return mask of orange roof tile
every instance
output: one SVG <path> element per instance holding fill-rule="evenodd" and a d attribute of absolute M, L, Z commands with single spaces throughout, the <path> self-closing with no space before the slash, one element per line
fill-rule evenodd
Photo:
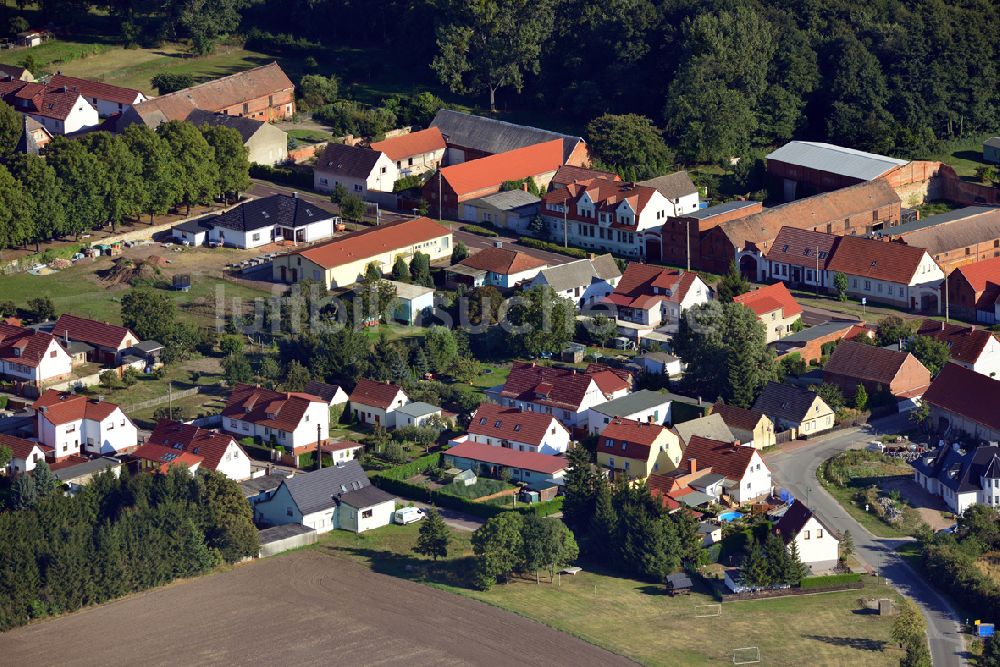
<path fill-rule="evenodd" d="M 555 171 L 563 164 L 563 140 L 555 140 L 529 146 L 440 169 L 442 176 L 453 191 L 460 195 L 471 193 L 499 185 L 507 181 L 519 180 Z"/>
<path fill-rule="evenodd" d="M 667 429 L 661 425 L 617 417 L 607 424 L 601 432 L 596 451 L 628 458 L 646 461 L 650 455 L 650 449 L 663 432 Z"/>
<path fill-rule="evenodd" d="M 502 275 L 514 274 L 533 269 L 540 269 L 547 266 L 547 262 L 522 252 L 503 248 L 489 247 L 476 252 L 459 263 L 462 265 Z"/>
<path fill-rule="evenodd" d="M 110 416 L 119 406 L 115 404 L 89 398 L 83 395 L 67 393 L 49 389 L 44 392 L 31 406 L 36 412 L 43 414 L 45 418 L 54 425 L 60 425 L 84 419 L 94 421 L 100 421 Z"/>
<path fill-rule="evenodd" d="M 963 265 L 955 269 L 955 272 L 960 274 L 968 282 L 975 292 L 983 292 L 986 288 L 988 284 L 995 284 L 1000 285 L 1000 257 L 995 257 L 990 259 Z"/>
<path fill-rule="evenodd" d="M 399 160 L 418 155 L 426 154 L 445 149 L 446 144 L 440 131 L 436 126 L 427 129 L 390 138 L 370 144 L 372 149 L 383 153 L 392 160 Z"/>
<path fill-rule="evenodd" d="M 841 238 L 828 265 L 828 270 L 890 282 L 908 284 L 916 273 L 926 252 L 923 248 L 909 246 L 901 243 L 887 242 L 862 237 L 846 236 Z"/>
<path fill-rule="evenodd" d="M 756 315 L 761 316 L 774 311 L 780 308 L 785 319 L 802 313 L 802 309 L 793 298 L 783 282 L 778 282 L 747 293 L 734 297 L 734 302 L 743 304 L 752 310 Z"/>
<path fill-rule="evenodd" d="M 372 258 L 380 254 L 403 248 L 451 234 L 447 228 L 435 221 L 425 217 L 420 217 L 368 228 L 357 232 L 350 233 L 328 242 L 295 253 L 327 269 L 358 261 Z"/>

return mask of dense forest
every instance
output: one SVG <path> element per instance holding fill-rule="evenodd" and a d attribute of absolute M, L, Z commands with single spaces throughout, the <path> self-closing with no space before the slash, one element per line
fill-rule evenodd
<path fill-rule="evenodd" d="M 944 140 L 997 130 L 1000 93 L 1000 4 L 990 0 L 537 0 L 216 0 L 166 0 L 111 0 L 105 6 L 120 23 L 123 42 L 190 37 L 196 50 L 208 49 L 222 34 L 261 31 L 335 48 L 346 46 L 377 49 L 369 67 L 412 71 L 413 84 L 449 88 L 470 106 L 489 108 L 492 97 L 501 110 L 540 110 L 561 117 L 568 127 L 580 127 L 604 113 L 636 113 L 651 117 L 684 162 L 720 161 L 796 137 L 826 140 L 865 149 L 917 157 Z M 60 22 L 87 8 L 84 0 L 42 0 L 42 14 Z"/>

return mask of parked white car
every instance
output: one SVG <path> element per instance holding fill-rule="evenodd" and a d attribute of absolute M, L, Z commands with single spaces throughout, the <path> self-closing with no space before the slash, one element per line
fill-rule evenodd
<path fill-rule="evenodd" d="M 405 507 L 395 511 L 393 518 L 394 522 L 401 525 L 404 525 L 422 520 L 427 515 L 423 509 L 416 507 Z"/>

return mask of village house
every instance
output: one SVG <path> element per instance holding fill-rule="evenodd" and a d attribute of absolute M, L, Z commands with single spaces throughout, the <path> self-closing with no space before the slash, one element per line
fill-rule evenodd
<path fill-rule="evenodd" d="M 0 323 L 0 375 L 11 384 L 14 392 L 36 396 L 44 386 L 70 377 L 72 370 L 72 359 L 60 343 L 52 335 L 29 328 Z"/>
<path fill-rule="evenodd" d="M 697 257 L 700 237 L 707 231 L 725 222 L 742 218 L 761 212 L 763 208 L 761 201 L 735 200 L 693 211 L 682 215 L 667 218 L 664 222 L 661 232 L 662 252 L 659 261 L 691 267 L 692 256 Z M 651 253 L 650 261 L 655 260 Z"/>
<path fill-rule="evenodd" d="M 7 447 L 11 453 L 11 457 L 6 466 L 2 471 L 6 475 L 16 475 L 31 472 L 37 464 L 45 459 L 45 449 L 39 443 L 12 435 L 0 434 L 0 447 Z"/>
<path fill-rule="evenodd" d="M 394 428 L 397 424 L 396 411 L 411 402 L 402 387 L 386 382 L 378 382 L 364 378 L 359 378 L 357 383 L 349 398 L 351 412 L 358 423 L 380 425 L 386 428 Z"/>
<path fill-rule="evenodd" d="M 102 474 L 109 473 L 117 478 L 120 476 L 123 465 L 120 459 L 109 456 L 105 456 L 69 465 L 59 465 L 54 467 L 52 472 L 58 481 L 64 486 L 67 493 L 74 496 L 78 493 L 96 477 Z"/>
<path fill-rule="evenodd" d="M 50 333 L 65 344 L 72 342 L 82 343 L 92 348 L 87 354 L 88 360 L 105 366 L 115 367 L 121 363 L 127 351 L 135 347 L 140 342 L 137 336 L 126 328 L 68 314 L 61 314 Z"/>
<path fill-rule="evenodd" d="M 159 420 L 151 435 L 145 440 L 145 445 L 158 445 L 200 456 L 202 460 L 200 467 L 217 472 L 235 481 L 241 481 L 251 477 L 251 462 L 245 451 L 241 448 L 232 435 L 219 433 L 192 425 L 170 420 Z M 142 460 L 141 448 L 133 455 Z"/>
<path fill-rule="evenodd" d="M 772 490 L 771 472 L 764 463 L 759 451 L 753 447 L 709 439 L 699 436 L 693 436 L 684 451 L 683 460 L 679 467 L 680 474 L 692 474 L 702 470 L 722 477 L 721 485 L 723 493 L 737 504 L 744 504 L 769 495 Z"/>
<path fill-rule="evenodd" d="M 303 393 L 321 398 L 329 407 L 346 404 L 349 399 L 347 392 L 340 386 L 311 380 L 303 387 Z"/>
<path fill-rule="evenodd" d="M 146 443 L 141 445 L 132 452 L 133 465 L 136 472 L 155 474 L 168 474 L 172 468 L 185 468 L 192 475 L 196 473 L 204 461 L 204 457 L 194 453 L 175 449 L 164 445 Z"/>
<path fill-rule="evenodd" d="M 1000 378 L 1000 343 L 995 334 L 987 330 L 946 323 L 934 320 L 923 320 L 916 335 L 928 336 L 946 344 L 949 348 L 951 361 L 988 377 Z"/>
<path fill-rule="evenodd" d="M 124 112 L 119 123 L 119 130 L 123 130 L 127 125 L 138 122 L 154 128 L 165 122 L 175 120 L 187 120 L 193 112 L 199 110 L 250 118 L 270 123 L 291 118 L 295 113 L 294 85 L 276 62 L 215 79 L 197 85 L 140 102 Z"/>
<path fill-rule="evenodd" d="M 320 533 L 341 529 L 357 533 L 388 525 L 395 510 L 395 498 L 372 484 L 358 462 L 353 460 L 340 465 L 293 476 L 282 481 L 269 500 L 254 504 L 254 518 L 257 523 L 268 526 L 299 524 Z"/>
<path fill-rule="evenodd" d="M 40 124 L 52 135 L 67 135 L 98 126 L 100 121 L 97 109 L 89 103 L 79 91 L 71 87 L 24 81 L 11 77 L 0 77 L 0 98 L 19 112 L 31 118 Z"/>
<path fill-rule="evenodd" d="M 944 272 L 948 272 L 970 263 L 1000 257 L 1000 207 L 990 206 L 971 206 L 932 216 L 893 228 L 885 233 L 889 238 L 913 247 L 925 249 Z"/>
<path fill-rule="evenodd" d="M 594 435 L 599 434 L 605 426 L 615 418 L 622 418 L 647 423 L 662 424 L 670 424 L 672 420 L 671 410 L 672 400 L 670 395 L 656 391 L 643 389 L 595 406 L 589 410 L 587 426 L 588 432 Z"/>
<path fill-rule="evenodd" d="M 792 333 L 795 324 L 801 320 L 802 309 L 781 281 L 732 298 L 734 302 L 742 304 L 754 312 L 758 320 L 764 324 L 766 329 L 766 342 L 770 343 Z"/>
<path fill-rule="evenodd" d="M 564 188 L 571 184 L 598 179 L 618 181 L 622 180 L 620 176 L 612 172 L 568 164 L 565 164 L 557 170 L 550 183 L 550 188 L 555 189 Z"/>
<path fill-rule="evenodd" d="M 637 182 L 638 186 L 650 187 L 654 189 L 667 200 L 670 207 L 668 217 L 679 217 L 691 214 L 699 209 L 699 191 L 686 171 L 680 171 Z"/>
<path fill-rule="evenodd" d="M 533 280 L 541 270 L 547 267 L 547 262 L 524 252 L 503 248 L 501 243 L 497 242 L 495 246 L 486 248 L 475 252 L 465 259 L 446 270 L 449 284 L 455 286 L 462 284 L 473 288 L 486 285 L 504 289 L 513 288 L 521 283 Z"/>
<path fill-rule="evenodd" d="M 443 412 L 440 407 L 421 401 L 411 401 L 402 406 L 395 409 L 395 427 L 424 426 L 434 418 L 443 418 Z"/>
<path fill-rule="evenodd" d="M 832 429 L 835 421 L 835 413 L 817 393 L 786 384 L 769 382 L 758 397 L 752 408 L 756 412 L 764 413 L 773 421 L 778 432 L 790 430 L 792 438 L 807 438 Z"/>
<path fill-rule="evenodd" d="M 399 175 L 394 162 L 384 153 L 365 147 L 329 142 L 316 161 L 314 168 L 314 190 L 326 193 L 333 192 L 338 185 L 343 187 L 347 193 L 355 195 L 363 199 L 367 198 L 370 192 L 392 192 Z"/>
<path fill-rule="evenodd" d="M 737 436 L 732 431 L 721 414 L 711 413 L 705 416 L 674 424 L 672 430 L 677 434 L 683 448 L 686 448 L 694 437 L 698 437 L 725 442 L 733 442 L 737 440 Z"/>
<path fill-rule="evenodd" d="M 733 405 L 717 402 L 713 407 L 713 414 L 719 415 L 730 430 L 734 437 L 740 444 L 752 446 L 758 449 L 763 449 L 776 445 L 776 439 L 774 422 L 762 412 Z"/>
<path fill-rule="evenodd" d="M 416 252 L 428 254 L 431 262 L 450 258 L 453 249 L 452 234 L 446 227 L 425 216 L 366 228 L 308 248 L 276 257 L 272 266 L 272 280 L 285 283 L 296 283 L 306 279 L 321 283 L 327 290 L 352 285 L 363 277 L 368 266 L 374 263 L 384 275 L 390 271 L 397 257 L 403 257 L 408 263 Z"/>
<path fill-rule="evenodd" d="M 51 451 L 52 459 L 56 462 L 71 456 L 83 454 L 93 455 L 118 454 L 136 446 L 138 442 L 138 430 L 117 404 L 76 394 L 47 390 L 31 406 L 36 416 L 36 435 L 39 441 Z"/>
<path fill-rule="evenodd" d="M 493 446 L 470 440 L 451 446 L 443 452 L 443 465 L 461 470 L 470 470 L 477 474 L 498 479 L 502 478 L 505 470 L 509 471 L 511 481 L 523 484 L 534 490 L 539 490 L 563 485 L 563 479 L 569 465 L 565 457 L 548 455 Z"/>
<path fill-rule="evenodd" d="M 840 320 L 835 319 L 822 324 L 812 326 L 773 342 L 770 346 L 774 349 L 779 359 L 792 354 L 798 354 L 805 364 L 818 363 L 823 357 L 823 346 L 843 340 L 850 340 L 862 335 L 871 337 L 874 332 L 864 327 L 864 323 L 860 321 Z"/>
<path fill-rule="evenodd" d="M 921 456 L 912 463 L 915 481 L 928 492 L 943 499 L 945 503 L 955 514 L 960 515 L 973 504 L 982 504 L 996 508 L 1000 506 L 1000 445 L 982 445 L 974 449 L 962 449 L 958 443 L 950 445 L 944 443 L 934 451 Z"/>
<path fill-rule="evenodd" d="M 409 325 L 419 324 L 420 319 L 433 311 L 435 300 L 435 288 L 395 281 L 388 281 L 396 291 L 396 299 L 398 304 L 393 314 L 393 320 Z"/>
<path fill-rule="evenodd" d="M 10 78 L 27 82 L 34 82 L 35 80 L 31 72 L 26 68 L 20 65 L 4 64 L 0 64 L 0 79 Z"/>
<path fill-rule="evenodd" d="M 847 400 L 852 401 L 860 384 L 864 386 L 868 396 L 873 397 L 880 391 L 887 391 L 900 403 L 900 407 L 914 405 L 916 400 L 927 390 L 931 381 L 931 374 L 913 354 L 851 341 L 842 341 L 834 350 L 823 370 L 823 382 L 838 386 Z"/>
<path fill-rule="evenodd" d="M 228 127 L 237 131 L 240 135 L 247 150 L 249 163 L 263 165 L 273 165 L 285 162 L 288 158 L 288 134 L 276 125 L 266 121 L 247 117 L 230 115 L 208 111 L 196 110 L 189 115 L 187 120 L 199 126 L 203 125 Z"/>
<path fill-rule="evenodd" d="M 329 438 L 329 406 L 322 398 L 299 392 L 279 392 L 257 386 L 237 384 L 232 390 L 222 411 L 222 431 L 238 438 L 252 438 L 256 441 L 284 447 L 286 451 L 298 455 L 312 449 Z"/>
<path fill-rule="evenodd" d="M 658 352 L 645 352 L 633 358 L 631 366 L 638 369 L 640 373 L 645 373 L 656 376 L 678 377 L 682 375 L 685 367 L 685 365 L 679 357 L 662 351 Z"/>
<path fill-rule="evenodd" d="M 63 75 L 60 71 L 47 80 L 50 87 L 62 87 L 79 92 L 81 96 L 97 110 L 99 117 L 104 118 L 123 113 L 147 99 L 143 93 L 135 89 L 120 87 L 102 82 Z"/>
<path fill-rule="evenodd" d="M 945 296 L 951 315 L 968 321 L 991 325 L 1000 322 L 1000 257 L 959 266 L 949 273 L 946 282 L 947 295 Z"/>
<path fill-rule="evenodd" d="M 172 229 L 172 236 L 182 244 L 198 246 L 209 244 L 246 249 L 251 249 L 281 241 L 292 243 L 310 243 L 331 237 L 334 230 L 334 215 L 329 212 L 295 195 L 276 194 L 248 201 L 219 214 L 211 215 L 182 223 Z"/>
<path fill-rule="evenodd" d="M 499 192 L 469 201 L 463 203 L 460 217 L 461 221 L 490 225 L 518 234 L 526 234 L 530 232 L 529 227 L 538 214 L 541 199 L 536 195 L 521 189 L 515 189 Z"/>
<path fill-rule="evenodd" d="M 657 423 L 645 422 L 619 417 L 615 417 L 601 429 L 597 445 L 597 464 L 608 470 L 612 480 L 623 479 L 631 481 L 641 481 L 647 479 L 653 473 L 669 472 L 676 469 L 681 459 L 682 451 L 678 437 L 667 428 Z"/>
<path fill-rule="evenodd" d="M 371 143 L 371 149 L 385 155 L 395 163 L 398 177 L 416 176 L 436 170 L 444 158 L 446 147 L 445 140 L 438 128 L 432 127 L 427 129 L 391 137 L 378 142 Z"/>
<path fill-rule="evenodd" d="M 585 259 L 581 259 L 542 269 L 530 283 L 529 287 L 547 286 L 553 290 L 557 296 L 570 300 L 579 308 L 600 302 L 611 294 L 623 275 L 611 253 Z"/>
<path fill-rule="evenodd" d="M 661 329 L 671 332 L 675 331 L 683 312 L 694 306 L 706 303 L 712 299 L 712 293 L 707 284 L 694 272 L 632 262 L 627 267 L 613 293 L 602 302 L 614 307 L 614 315 L 620 331 L 628 337 L 640 340 L 654 330 Z"/>
<path fill-rule="evenodd" d="M 483 402 L 470 417 L 467 438 L 460 437 L 452 441 L 458 443 L 468 441 L 520 451 L 552 455 L 564 454 L 570 446 L 571 438 L 569 430 L 551 415 L 510 408 Z"/>
<path fill-rule="evenodd" d="M 825 143 L 806 141 L 791 141 L 767 155 L 767 173 L 773 189 L 786 202 L 882 178 L 908 164 L 908 161 Z"/>
<path fill-rule="evenodd" d="M 921 399 L 930 406 L 929 424 L 938 432 L 945 436 L 955 438 L 962 432 L 975 439 L 990 442 L 1000 441 L 1000 380 L 988 377 L 955 363 L 948 363 L 937 375 Z"/>
<path fill-rule="evenodd" d="M 425 182 L 422 193 L 423 199 L 428 202 L 430 211 L 442 218 L 458 218 L 466 202 L 500 192 L 505 183 L 525 181 L 530 178 L 538 189 L 544 189 L 563 162 L 563 142 L 559 139 L 492 155 L 471 161 L 440 168 L 435 175 Z"/>
<path fill-rule="evenodd" d="M 727 221 L 708 230 L 699 239 L 698 255 L 691 262 L 695 268 L 722 274 L 727 271 L 731 262 L 736 261 L 742 273 L 758 281 L 762 281 L 766 266 L 763 258 L 775 244 L 778 233 L 784 226 L 839 235 L 867 235 L 899 224 L 901 215 L 901 200 L 889 184 L 880 179 L 794 201 L 741 218 Z"/>
<path fill-rule="evenodd" d="M 557 140 L 562 144 L 560 164 L 588 167 L 590 161 L 585 140 L 581 138 L 499 120 L 470 114 L 450 109 L 440 109 L 429 126 L 439 130 L 448 145 L 444 164 L 453 165 L 530 146 Z"/>
<path fill-rule="evenodd" d="M 814 573 L 833 570 L 839 561 L 839 541 L 830 529 L 801 501 L 795 500 L 785 511 L 772 529 L 783 541 L 789 549 L 794 541 L 800 561 Z"/>
<path fill-rule="evenodd" d="M 26 114 L 21 116 L 22 124 L 21 135 L 15 148 L 17 152 L 22 154 L 39 155 L 53 140 L 53 134 L 40 123 Z"/>
<path fill-rule="evenodd" d="M 552 415 L 567 427 L 585 429 L 588 423 L 588 412 L 590 408 L 630 393 L 631 383 L 607 367 L 592 365 L 583 371 L 545 366 L 515 361 L 506 381 L 501 387 L 487 390 L 487 396 L 503 406 Z"/>
<path fill-rule="evenodd" d="M 334 464 L 339 465 L 351 460 L 360 460 L 364 452 L 365 447 L 362 443 L 346 440 L 341 440 L 322 445 L 321 449 L 324 454 L 329 454 Z"/>

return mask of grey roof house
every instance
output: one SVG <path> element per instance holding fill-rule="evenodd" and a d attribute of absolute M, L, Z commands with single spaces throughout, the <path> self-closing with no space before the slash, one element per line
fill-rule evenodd
<path fill-rule="evenodd" d="M 915 481 L 929 492 L 942 498 L 951 510 L 960 515 L 970 506 L 977 503 L 995 506 L 1000 502 L 1000 445 L 982 445 L 977 448 L 965 450 L 956 445 L 944 444 L 936 450 L 918 458 L 912 464 L 915 471 Z"/>
<path fill-rule="evenodd" d="M 713 413 L 703 417 L 673 425 L 673 429 L 685 448 L 693 436 L 697 436 L 711 440 L 731 443 L 737 439 L 720 414 Z"/>
<path fill-rule="evenodd" d="M 242 116 L 229 115 L 200 110 L 195 110 L 188 116 L 187 120 L 197 125 L 221 126 L 235 129 L 241 136 L 248 153 L 248 158 L 251 163 L 266 165 L 275 165 L 288 159 L 288 134 L 274 124 Z"/>
<path fill-rule="evenodd" d="M 660 194 L 671 201 L 675 201 L 685 196 L 699 193 L 697 188 L 686 171 L 680 171 L 637 182 L 638 184 L 656 189 Z"/>
<path fill-rule="evenodd" d="M 620 280 L 622 273 L 611 253 L 573 261 L 543 269 L 535 277 L 529 286 L 547 286 L 553 289 L 557 295 L 571 300 L 579 307 L 599 302 L 612 293 Z"/>
<path fill-rule="evenodd" d="M 562 139 L 564 146 L 564 163 L 583 165 L 588 162 L 586 144 L 582 137 L 572 136 L 528 126 L 517 125 L 509 122 L 487 118 L 449 109 L 441 109 L 429 125 L 440 130 L 447 144 L 446 164 L 453 164 L 558 139 Z"/>
<path fill-rule="evenodd" d="M 540 206 L 540 197 L 524 190 L 503 191 L 462 203 L 460 214 L 461 220 L 478 224 L 483 223 L 490 224 L 503 229 L 508 229 L 521 234 L 526 233 L 533 218 L 538 214 Z"/>
<path fill-rule="evenodd" d="M 995 164 L 1000 164 L 1000 137 L 992 137 L 984 141 L 983 150 L 983 161 Z"/>
<path fill-rule="evenodd" d="M 593 434 L 600 433 L 604 426 L 617 417 L 658 424 L 669 424 L 671 420 L 671 408 L 672 400 L 670 395 L 661 392 L 643 389 L 589 408 L 588 421 L 588 430 Z"/>
<path fill-rule="evenodd" d="M 777 431 L 791 430 L 794 437 L 806 437 L 834 428 L 834 412 L 817 393 L 791 385 L 769 382 L 755 402 L 751 409 L 769 417 L 774 423 Z"/>

